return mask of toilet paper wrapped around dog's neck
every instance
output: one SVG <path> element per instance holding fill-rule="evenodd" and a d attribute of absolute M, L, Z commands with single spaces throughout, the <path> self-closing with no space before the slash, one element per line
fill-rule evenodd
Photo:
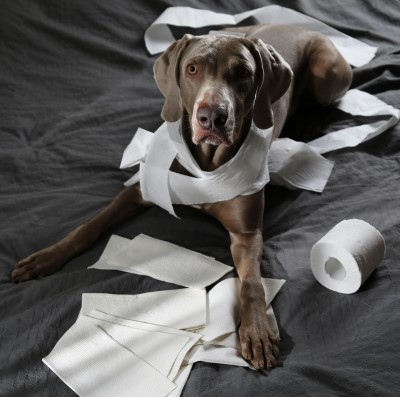
<path fill-rule="evenodd" d="M 260 191 L 269 181 L 268 155 L 272 134 L 272 128 L 262 130 L 252 125 L 242 145 L 234 157 L 213 171 L 203 171 L 194 158 L 182 134 L 180 120 L 173 123 L 166 122 L 153 134 L 142 129 L 138 130 L 130 144 L 125 151 L 121 163 L 121 168 L 126 168 L 139 163 L 140 167 L 139 173 L 135 175 L 124 184 L 128 186 L 140 182 L 143 199 L 150 201 L 166 210 L 172 215 L 176 216 L 172 204 L 179 204 L 192 205 L 229 200 L 240 195 L 248 195 Z M 171 164 L 176 159 L 192 176 L 188 176 L 170 171 Z"/>
<path fill-rule="evenodd" d="M 334 227 L 312 247 L 310 257 L 311 269 L 315 277 L 323 286 L 334 291 L 349 294 L 356 292 L 376 268 L 383 259 L 385 254 L 385 242 L 380 232 L 368 223 L 357 219 L 351 219 L 342 221 Z"/>
<path fill-rule="evenodd" d="M 186 144 L 177 133 L 178 127 L 176 123 L 164 123 L 155 134 L 139 129 L 124 153 L 120 168 L 127 168 L 140 162 L 140 171 L 124 184 L 131 185 L 140 181 L 142 192 L 146 198 L 176 216 L 172 205 L 176 203 L 189 205 L 228 200 L 239 195 L 253 193 L 255 188 L 261 189 L 270 180 L 271 184 L 281 185 L 291 189 L 299 188 L 319 192 L 323 192 L 333 167 L 333 162 L 324 158 L 321 154 L 347 147 L 353 147 L 385 131 L 398 122 L 400 115 L 399 111 L 370 94 L 357 90 L 351 90 L 336 104 L 338 109 L 351 115 L 378 117 L 378 121 L 374 120 L 370 123 L 344 128 L 307 143 L 293 141 L 287 138 L 274 140 L 269 151 L 268 133 L 265 135 L 267 143 L 256 140 L 262 145 L 248 145 L 255 150 L 249 157 L 240 156 L 214 173 L 207 173 L 200 170 L 190 153 L 184 159 L 181 155 L 180 149 L 187 154 Z M 301 26 L 320 33 L 329 38 L 348 63 L 356 67 L 366 65 L 375 55 L 377 48 L 361 42 L 319 21 L 290 9 L 274 5 L 260 8 L 233 15 L 186 7 L 168 7 L 145 32 L 145 44 L 151 55 L 166 50 L 175 40 L 170 30 L 170 26 L 197 28 L 207 26 L 218 26 L 235 25 L 251 16 L 262 24 L 285 24 Z M 175 158 L 194 176 L 193 178 L 169 172 L 169 167 Z M 248 174 L 248 163 L 253 164 L 256 158 L 262 162 L 265 168 L 253 168 L 252 174 Z M 229 177 L 225 176 L 220 171 L 229 172 Z M 169 131 L 162 135 L 159 131 Z M 247 139 L 247 143 L 251 143 L 251 139 Z"/>
<path fill-rule="evenodd" d="M 337 108 L 353 116 L 380 117 L 381 119 L 370 124 L 364 124 L 347 128 L 330 133 L 307 143 L 297 142 L 287 138 L 274 140 L 271 145 L 272 129 L 260 130 L 253 124 L 241 148 L 232 159 L 212 172 L 203 171 L 196 162 L 182 135 L 179 121 L 172 123 L 163 123 L 155 133 L 139 128 L 124 152 L 120 168 L 128 168 L 140 163 L 140 171 L 124 184 L 130 186 L 140 181 L 143 197 L 176 216 L 172 204 L 194 205 L 229 200 L 240 195 L 247 195 L 260 191 L 271 179 L 271 184 L 282 185 L 290 189 L 300 188 L 316 192 L 322 192 L 328 180 L 333 167 L 333 162 L 325 158 L 321 154 L 347 147 L 353 147 L 382 133 L 398 122 L 400 111 L 369 94 L 355 89 L 349 91 L 337 104 Z M 170 172 L 170 167 L 175 158 L 193 177 Z"/>

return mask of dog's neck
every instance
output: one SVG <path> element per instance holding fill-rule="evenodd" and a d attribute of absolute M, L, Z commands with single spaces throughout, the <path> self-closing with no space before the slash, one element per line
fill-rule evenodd
<path fill-rule="evenodd" d="M 242 127 L 237 138 L 231 146 L 219 145 L 213 145 L 204 143 L 196 145 L 192 141 L 192 134 L 188 115 L 186 112 L 182 118 L 182 130 L 184 139 L 192 154 L 199 166 L 204 171 L 213 171 L 234 157 L 243 143 L 250 129 L 252 120 L 250 115 L 244 119 Z"/>

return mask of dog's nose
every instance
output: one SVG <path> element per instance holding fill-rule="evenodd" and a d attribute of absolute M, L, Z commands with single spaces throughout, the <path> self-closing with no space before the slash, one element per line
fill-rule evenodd
<path fill-rule="evenodd" d="M 228 112 L 225 108 L 221 107 L 216 107 L 205 106 L 198 108 L 196 116 L 199 124 L 203 128 L 208 130 L 211 129 L 220 129 L 225 126 L 228 118 Z"/>

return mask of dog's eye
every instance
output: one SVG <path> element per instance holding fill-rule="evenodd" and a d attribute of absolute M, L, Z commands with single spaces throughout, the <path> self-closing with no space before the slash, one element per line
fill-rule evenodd
<path fill-rule="evenodd" d="M 191 64 L 190 63 L 187 67 L 187 73 L 191 75 L 193 75 L 197 74 L 198 70 L 196 66 L 197 65 Z"/>
<path fill-rule="evenodd" d="M 247 67 L 243 66 L 239 66 L 238 71 L 238 73 L 239 77 L 243 78 L 248 76 L 250 73 L 249 69 Z"/>

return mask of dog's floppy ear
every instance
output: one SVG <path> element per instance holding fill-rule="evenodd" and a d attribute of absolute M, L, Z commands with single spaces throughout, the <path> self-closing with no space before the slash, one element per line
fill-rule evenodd
<path fill-rule="evenodd" d="M 170 45 L 170 47 L 155 61 L 153 69 L 154 73 L 154 77 L 157 84 L 165 99 L 161 114 L 162 118 L 166 121 L 170 122 L 174 122 L 182 117 L 182 104 L 179 85 L 179 63 L 183 52 L 193 37 L 192 35 L 186 34 L 179 40 Z"/>
<path fill-rule="evenodd" d="M 258 128 L 265 129 L 273 126 L 273 114 L 271 105 L 281 97 L 286 92 L 290 85 L 293 75 L 293 73 L 289 65 L 275 49 L 271 45 L 265 44 L 261 39 L 253 39 L 256 49 L 255 55 L 259 74 L 259 84 L 253 109 L 253 121 Z"/>

